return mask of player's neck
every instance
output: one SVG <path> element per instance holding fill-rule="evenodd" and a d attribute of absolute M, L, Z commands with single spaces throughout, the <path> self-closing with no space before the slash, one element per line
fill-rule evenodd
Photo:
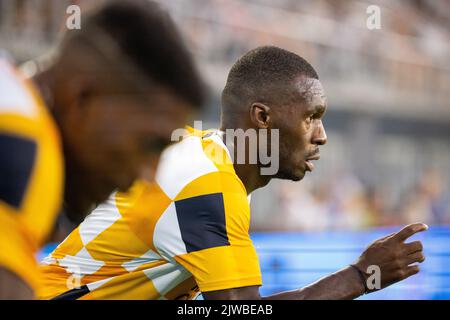
<path fill-rule="evenodd" d="M 240 179 L 243 183 L 246 189 L 248 194 L 249 194 L 258 189 L 263 187 L 269 183 L 271 179 L 269 176 L 262 176 L 260 173 L 260 167 L 255 164 L 240 164 L 234 163 L 234 168 L 236 173 Z"/>
<path fill-rule="evenodd" d="M 237 152 L 242 150 L 241 148 L 237 148 L 234 146 L 234 142 L 227 140 L 226 132 L 226 128 L 223 124 L 219 129 L 223 132 L 222 139 L 224 143 L 227 147 L 229 151 L 232 156 L 234 169 L 237 175 L 243 183 L 245 187 L 248 194 L 268 184 L 272 177 L 261 175 L 260 166 L 256 163 L 249 163 L 249 159 L 245 158 L 245 163 L 239 163 L 235 160 L 240 158 L 237 156 Z M 249 155 L 249 147 L 246 143 L 245 148 L 245 155 Z"/>

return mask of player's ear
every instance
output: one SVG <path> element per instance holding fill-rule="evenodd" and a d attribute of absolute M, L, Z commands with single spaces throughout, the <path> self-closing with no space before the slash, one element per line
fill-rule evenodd
<path fill-rule="evenodd" d="M 66 81 L 63 87 L 60 88 L 59 92 L 59 96 L 56 102 L 57 104 L 57 109 L 55 113 L 61 123 L 65 123 L 64 128 L 77 128 L 81 131 L 81 127 L 86 120 L 86 116 L 90 108 L 87 106 L 92 103 L 91 100 L 94 96 L 92 88 L 92 84 L 89 79 L 85 79 L 84 77 L 71 78 L 71 81 Z"/>
<path fill-rule="evenodd" d="M 271 121 L 270 114 L 270 107 L 262 103 L 256 102 L 251 105 L 250 110 L 250 118 L 255 127 L 259 129 L 265 129 L 269 128 L 270 122 Z"/>
<path fill-rule="evenodd" d="M 80 79 L 76 86 L 73 90 L 74 90 L 75 98 L 75 104 L 77 108 L 83 109 L 88 105 L 90 101 L 94 96 L 94 89 L 93 89 L 95 85 L 94 80 L 88 77 L 86 78 Z"/>
<path fill-rule="evenodd" d="M 70 79 L 70 81 L 66 81 L 63 87 L 60 88 L 59 93 L 59 105 L 65 109 L 61 111 L 71 114 L 80 112 L 86 104 L 88 104 L 89 100 L 92 96 L 93 90 L 92 91 L 93 86 L 92 81 L 93 80 L 88 78 L 90 77 L 78 76 Z"/>

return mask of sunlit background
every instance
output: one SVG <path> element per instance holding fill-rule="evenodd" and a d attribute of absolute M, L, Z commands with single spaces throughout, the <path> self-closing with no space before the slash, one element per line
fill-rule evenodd
<path fill-rule="evenodd" d="M 265 188 L 252 194 L 252 230 L 261 260 L 264 278 L 263 293 L 295 288 L 308 283 L 351 262 L 366 245 L 376 238 L 405 224 L 420 221 L 430 225 L 432 229 L 420 238 L 424 241 L 427 258 L 420 275 L 367 298 L 403 298 L 430 299 L 450 298 L 450 230 L 444 226 L 450 223 L 450 0 L 387 0 L 383 1 L 321 0 L 161 0 L 181 29 L 210 87 L 210 98 L 207 111 L 201 119 L 210 127 L 217 127 L 219 114 L 219 96 L 229 69 L 237 58 L 255 46 L 271 44 L 296 52 L 308 60 L 317 70 L 327 93 L 329 105 L 325 120 L 329 143 L 321 149 L 322 156 L 313 173 L 300 183 L 273 181 Z M 66 9 L 69 4 L 79 4 L 83 14 L 102 1 L 28 0 L 0 0 L 0 48 L 5 49 L 20 63 L 45 53 L 56 44 L 65 30 Z M 374 4 L 381 8 L 381 30 L 367 29 L 367 7 Z"/>

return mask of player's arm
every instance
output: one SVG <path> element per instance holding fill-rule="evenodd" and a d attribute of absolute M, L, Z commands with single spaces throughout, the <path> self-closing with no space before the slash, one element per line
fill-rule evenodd
<path fill-rule="evenodd" d="M 203 297 L 208 300 L 261 300 L 259 299 L 273 300 L 334 300 L 353 299 L 363 294 L 365 289 L 357 272 L 352 267 L 348 267 L 333 274 L 329 275 L 306 287 L 296 290 L 278 293 L 267 297 L 261 297 L 259 293 L 259 287 L 255 286 L 229 289 L 225 290 L 207 292 L 203 292 Z"/>
<path fill-rule="evenodd" d="M 335 273 L 325 277 L 306 287 L 296 290 L 276 294 L 262 298 L 259 294 L 259 290 L 258 286 L 253 286 L 223 290 L 203 292 L 204 299 L 222 299 L 226 300 L 237 299 L 282 299 L 286 300 L 331 299 L 353 299 L 365 293 L 367 284 L 365 284 L 369 275 L 367 272 L 368 267 L 374 265 L 380 268 L 380 290 L 392 284 L 403 280 L 419 272 L 419 267 L 413 264 L 423 262 L 425 258 L 423 254 L 423 247 L 420 241 L 416 241 L 409 243 L 403 242 L 416 233 L 426 230 L 427 226 L 421 223 L 415 223 L 407 226 L 398 232 L 375 241 L 365 250 L 353 267 L 349 266 Z"/>
<path fill-rule="evenodd" d="M 0 300 L 30 300 L 34 298 L 34 294 L 32 289 L 20 278 L 14 273 L 0 266 L 0 283 L 2 284 L 0 287 Z"/>

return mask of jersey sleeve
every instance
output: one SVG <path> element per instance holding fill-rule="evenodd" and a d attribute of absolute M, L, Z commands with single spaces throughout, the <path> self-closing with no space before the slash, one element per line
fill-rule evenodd
<path fill-rule="evenodd" d="M 15 273 L 32 286 L 36 286 L 37 281 L 37 277 L 34 271 L 36 263 L 33 257 L 35 249 L 22 223 L 23 215 L 23 203 L 29 184 L 31 174 L 34 166 L 36 155 L 36 143 L 31 139 L 0 130 L 0 241 L 1 245 L 0 256 L 0 265 Z"/>
<path fill-rule="evenodd" d="M 173 204 L 173 217 L 170 219 L 170 212 L 165 212 L 169 215 L 161 220 L 161 226 L 157 226 L 155 236 L 158 237 L 158 232 L 163 232 L 170 235 L 164 236 L 158 244 L 158 249 L 163 256 L 169 257 L 189 271 L 195 279 L 201 291 L 213 291 L 248 286 L 262 285 L 259 263 L 255 249 L 249 235 L 250 215 L 250 210 L 246 192 L 244 187 L 236 175 L 226 172 L 219 171 L 204 175 L 188 184 L 178 195 Z M 169 220 L 173 223 L 164 222 Z"/>

